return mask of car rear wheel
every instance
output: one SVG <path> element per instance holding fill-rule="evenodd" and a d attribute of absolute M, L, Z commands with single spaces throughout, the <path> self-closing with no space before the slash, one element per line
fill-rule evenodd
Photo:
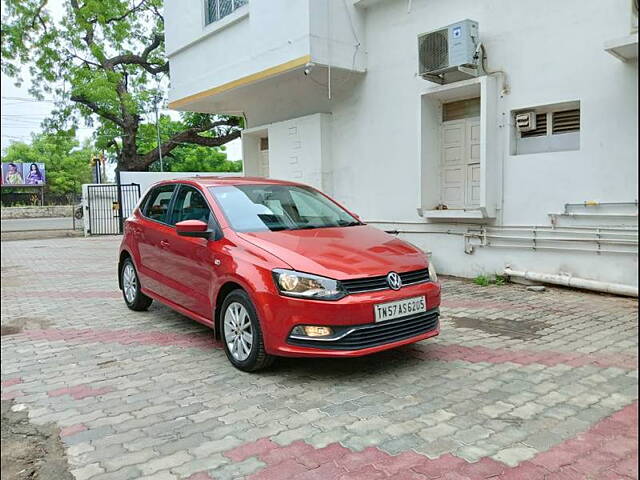
<path fill-rule="evenodd" d="M 123 295 L 127 307 L 135 311 L 143 311 L 148 309 L 152 302 L 151 298 L 143 294 L 140 289 L 140 284 L 136 270 L 131 259 L 127 258 L 123 261 L 120 275 Z"/>
<path fill-rule="evenodd" d="M 268 367 L 273 361 L 273 357 L 267 354 L 264 347 L 263 337 L 260 327 L 256 311 L 247 293 L 242 290 L 238 289 L 233 291 L 225 298 L 221 311 L 221 318 L 222 336 L 225 352 L 230 362 L 238 369 L 248 372 L 256 371 Z"/>

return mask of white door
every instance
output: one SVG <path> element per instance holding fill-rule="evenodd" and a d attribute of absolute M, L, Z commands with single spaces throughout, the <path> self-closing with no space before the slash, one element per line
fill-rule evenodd
<path fill-rule="evenodd" d="M 441 203 L 445 205 L 450 209 L 460 209 L 479 205 L 480 197 L 480 123 L 478 118 L 465 119 L 442 122 L 442 142 Z"/>
<path fill-rule="evenodd" d="M 466 174 L 465 147 L 465 120 L 456 120 L 454 121 L 444 122 L 442 126 L 442 171 L 441 194 L 441 202 L 449 208 L 463 208 L 465 199 L 465 178 Z"/>
<path fill-rule="evenodd" d="M 269 150 L 261 150 L 259 158 L 259 177 L 269 177 Z"/>
<path fill-rule="evenodd" d="M 480 123 L 478 119 L 466 119 L 466 125 L 467 155 L 466 190 L 466 206 L 478 207 L 480 203 Z"/>

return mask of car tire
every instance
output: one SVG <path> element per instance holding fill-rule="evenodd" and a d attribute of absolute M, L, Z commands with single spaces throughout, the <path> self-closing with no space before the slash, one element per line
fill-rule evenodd
<path fill-rule="evenodd" d="M 233 366 L 240 370 L 247 372 L 254 372 L 268 367 L 273 363 L 274 357 L 266 353 L 261 329 L 256 310 L 248 295 L 244 290 L 237 289 L 230 292 L 225 298 L 220 313 L 220 334 L 227 357 Z"/>
<path fill-rule="evenodd" d="M 139 279 L 134 264 L 130 258 L 126 258 L 123 262 L 120 271 L 120 277 L 124 301 L 129 309 L 136 311 L 144 311 L 148 309 L 153 300 L 141 292 Z"/>

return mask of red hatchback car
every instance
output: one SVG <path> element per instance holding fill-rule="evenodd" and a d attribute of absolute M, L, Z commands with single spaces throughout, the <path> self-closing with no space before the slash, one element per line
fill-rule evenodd
<path fill-rule="evenodd" d="M 432 337 L 439 334 L 440 287 L 424 252 L 409 244 L 362 222 L 353 214 L 314 188 L 300 184 L 259 178 L 199 177 L 157 183 L 151 187 L 125 224 L 119 259 L 119 284 L 128 308 L 145 311 L 154 299 L 211 328 L 222 342 L 230 362 L 243 371 L 253 371 L 268 366 L 275 356 L 348 357 L 365 355 Z"/>

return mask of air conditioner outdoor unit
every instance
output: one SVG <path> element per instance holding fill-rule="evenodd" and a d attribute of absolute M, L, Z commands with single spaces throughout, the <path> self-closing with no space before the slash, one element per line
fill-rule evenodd
<path fill-rule="evenodd" d="M 445 75 L 449 73 L 460 72 L 469 76 L 476 76 L 482 73 L 482 67 L 477 55 L 479 40 L 478 22 L 466 19 L 462 21 L 418 36 L 419 75 L 428 80 L 440 83 L 446 83 Z M 456 76 L 455 80 L 463 79 Z"/>

